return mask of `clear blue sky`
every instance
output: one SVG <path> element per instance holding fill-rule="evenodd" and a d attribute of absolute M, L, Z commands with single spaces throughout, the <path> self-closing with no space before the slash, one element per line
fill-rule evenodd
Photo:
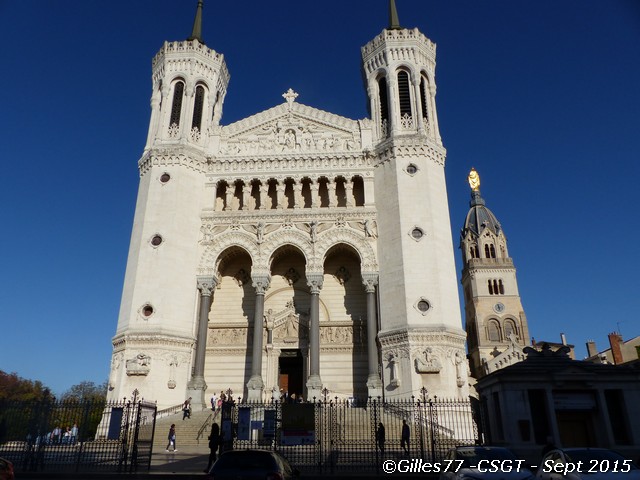
<path fill-rule="evenodd" d="M 640 235 L 637 212 L 640 150 L 640 3 L 634 0 L 432 0 L 397 0 L 401 25 L 418 28 L 437 44 L 437 105 L 443 141 L 448 151 L 446 174 L 455 247 L 470 199 L 466 176 L 472 165 L 481 173 L 483 197 L 502 223 L 518 273 L 519 286 L 532 337 L 556 341 L 564 331 L 581 359 L 585 354 L 584 342 L 593 338 L 601 349 L 607 347 L 607 334 L 619 328 L 626 339 L 640 334 L 637 310 L 639 263 L 636 242 Z M 165 40 L 182 40 L 190 34 L 196 0 L 42 1 L 0 0 L 0 159 L 4 181 L 0 189 L 0 339 L 0 369 L 42 381 L 58 393 L 83 380 L 105 381 L 108 374 L 112 337 L 115 332 L 138 184 L 137 162 L 145 143 L 150 113 L 151 59 Z M 299 93 L 298 102 L 355 119 L 366 117 L 366 98 L 360 71 L 360 48 L 387 25 L 387 0 L 263 1 L 205 1 L 203 35 L 208 46 L 225 55 L 232 76 L 221 122 L 227 124 L 283 102 L 281 94 L 291 87 Z M 462 265 L 456 248 L 458 276 Z"/>

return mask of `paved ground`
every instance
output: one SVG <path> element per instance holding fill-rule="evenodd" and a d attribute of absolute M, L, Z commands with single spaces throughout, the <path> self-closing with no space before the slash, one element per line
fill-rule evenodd
<path fill-rule="evenodd" d="M 179 478 L 180 480 L 205 479 L 204 469 L 206 468 L 208 460 L 208 449 L 201 447 L 184 447 L 175 452 L 168 453 L 163 450 L 153 454 L 150 471 L 136 474 L 90 473 L 47 473 L 16 472 L 16 479 L 57 479 L 82 480 L 87 479 L 108 480 L 125 478 L 130 479 L 149 479 L 162 480 L 170 478 Z M 418 478 L 423 479 L 431 477 L 423 474 L 389 475 L 381 474 L 378 478 L 374 475 L 353 473 L 347 474 L 325 475 L 310 474 L 303 472 L 300 480 L 324 480 L 328 478 L 337 480 L 346 479 L 383 478 L 387 477 L 395 479 L 406 478 Z"/>

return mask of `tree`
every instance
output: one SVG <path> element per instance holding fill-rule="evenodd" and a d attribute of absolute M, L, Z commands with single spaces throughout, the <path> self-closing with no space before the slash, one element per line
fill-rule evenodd
<path fill-rule="evenodd" d="M 48 399 L 52 399 L 53 397 L 49 388 L 44 386 L 42 382 L 29 380 L 20 377 L 15 373 L 6 373 L 0 369 L 0 401 L 38 401 Z"/>
<path fill-rule="evenodd" d="M 62 400 L 67 401 L 72 401 L 83 402 L 87 401 L 96 402 L 103 402 L 106 397 L 108 385 L 107 381 L 103 382 L 102 384 L 98 385 L 91 381 L 83 381 L 78 384 L 71 386 L 62 396 Z"/>

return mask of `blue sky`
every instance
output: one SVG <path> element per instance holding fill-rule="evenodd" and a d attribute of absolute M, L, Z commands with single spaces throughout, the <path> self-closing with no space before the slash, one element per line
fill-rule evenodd
<path fill-rule="evenodd" d="M 446 170 L 454 245 L 468 209 L 469 189 L 465 178 L 472 165 L 481 173 L 481 193 L 502 224 L 518 273 L 519 286 L 532 337 L 555 341 L 563 331 L 582 359 L 586 340 L 593 339 L 603 350 L 609 332 L 620 329 L 626 339 L 640 334 L 636 311 L 638 263 L 634 239 L 640 237 L 636 216 L 640 175 L 640 3 L 633 0 L 430 0 L 397 0 L 401 25 L 418 28 L 437 44 L 437 105 L 442 138 L 448 152 Z M 190 34 L 196 0 L 32 1 L 0 0 L 0 159 L 4 181 L 0 189 L 0 321 L 1 327 L 0 369 L 42 381 L 58 393 L 83 380 L 107 380 L 112 337 L 115 332 L 138 184 L 137 162 L 145 143 L 150 111 L 151 59 L 165 40 L 182 40 Z M 225 125 L 283 102 L 281 94 L 291 87 L 299 93 L 299 102 L 354 119 L 366 117 L 366 98 L 360 71 L 360 48 L 387 25 L 387 0 L 302 2 L 205 1 L 203 35 L 208 46 L 224 54 L 232 77 L 221 120 Z M 458 276 L 462 267 L 456 248 Z"/>

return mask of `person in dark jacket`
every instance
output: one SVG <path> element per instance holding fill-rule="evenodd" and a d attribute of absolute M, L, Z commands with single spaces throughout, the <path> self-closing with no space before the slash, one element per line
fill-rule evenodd
<path fill-rule="evenodd" d="M 172 424 L 169 431 L 168 436 L 168 443 L 166 449 L 167 452 L 169 452 L 169 447 L 173 445 L 173 452 L 177 451 L 176 438 L 175 424 Z"/>
<path fill-rule="evenodd" d="M 212 424 L 211 432 L 209 438 L 209 445 L 210 453 L 207 467 L 204 473 L 209 473 L 216 459 L 216 455 L 222 443 L 222 438 L 220 434 L 220 426 L 216 423 Z"/>

